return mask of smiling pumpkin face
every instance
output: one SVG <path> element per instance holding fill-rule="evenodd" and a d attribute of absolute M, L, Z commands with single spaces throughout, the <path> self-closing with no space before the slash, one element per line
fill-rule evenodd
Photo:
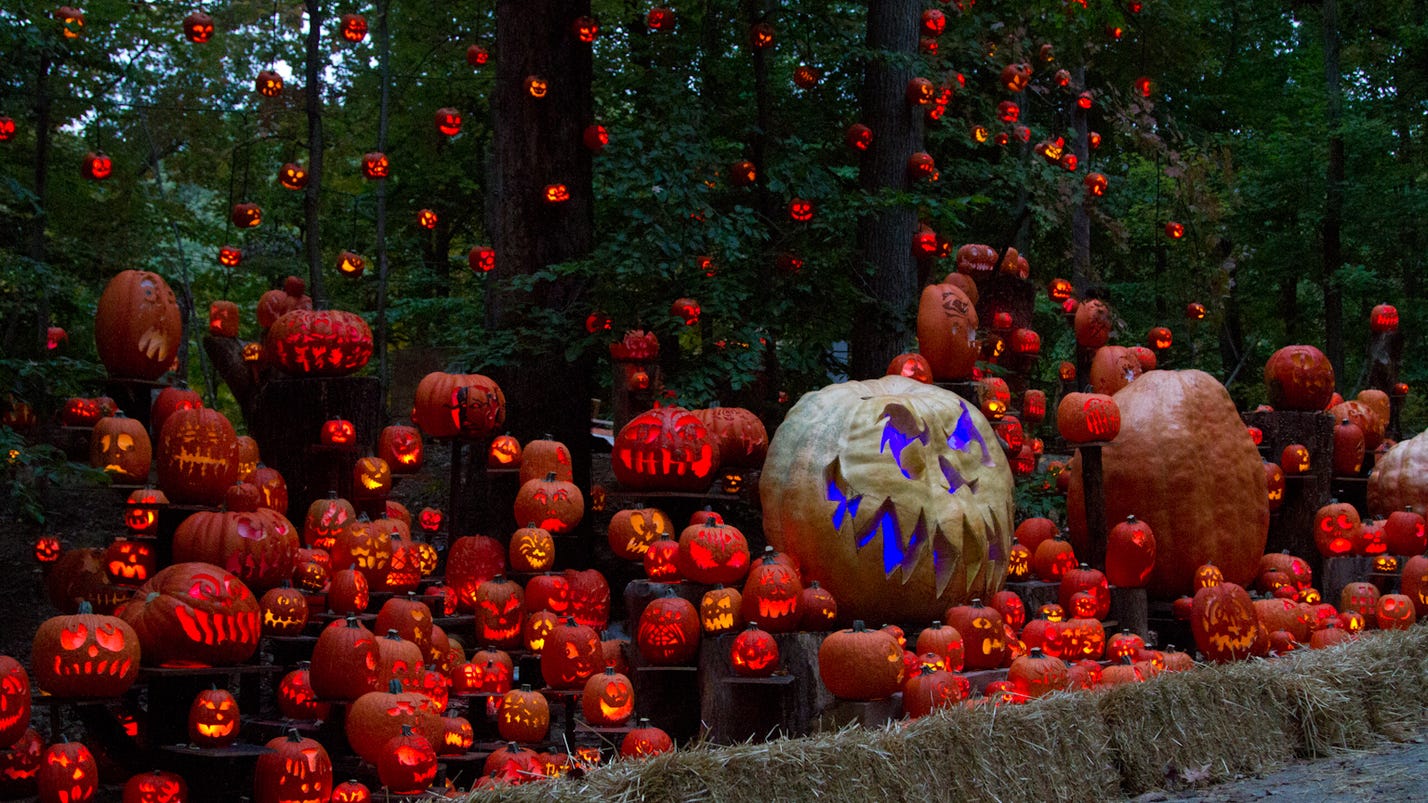
<path fill-rule="evenodd" d="M 975 405 L 950 392 L 896 375 L 869 381 L 843 383 L 806 395 L 790 412 L 771 443 L 760 486 L 766 534 L 771 545 L 800 559 L 804 581 L 816 579 L 836 597 L 844 614 L 874 620 L 934 620 L 951 605 L 979 595 L 990 595 L 1004 580 L 1013 527 L 1012 472 L 992 430 Z"/>

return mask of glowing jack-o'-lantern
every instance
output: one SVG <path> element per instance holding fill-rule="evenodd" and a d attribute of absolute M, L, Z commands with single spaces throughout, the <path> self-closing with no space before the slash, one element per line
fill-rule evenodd
<path fill-rule="evenodd" d="M 658 407 L 638 415 L 621 429 L 614 442 L 611 467 L 622 485 L 632 489 L 703 491 L 714 478 L 719 462 L 717 443 L 697 416 L 680 407 Z"/>
<path fill-rule="evenodd" d="M 1316 513 L 1314 519 L 1314 529 L 1315 545 L 1322 556 L 1329 557 L 1352 554 L 1355 545 L 1360 539 L 1363 526 L 1358 513 L 1352 504 L 1332 501 L 1328 504 L 1322 507 Z"/>
<path fill-rule="evenodd" d="M 967 604 L 952 606 L 945 611 L 945 620 L 961 635 L 963 642 L 963 655 L 965 666 L 968 670 L 990 669 L 1000 665 L 1006 653 L 1006 641 L 1004 624 L 1001 615 L 996 609 L 982 605 L 979 599 Z"/>
<path fill-rule="evenodd" d="M 273 739 L 266 744 L 267 751 L 258 758 L 254 772 L 254 803 L 321 803 L 331 799 L 333 775 L 332 762 L 325 748 L 317 740 L 302 737 L 296 729 L 290 729 L 286 735 Z"/>
<path fill-rule="evenodd" d="M 459 110 L 452 107 L 441 107 L 434 113 L 434 123 L 439 133 L 445 136 L 454 136 L 460 133 L 463 124 L 463 120 Z"/>
<path fill-rule="evenodd" d="M 330 492 L 327 498 L 315 500 L 309 507 L 303 522 L 302 538 L 304 545 L 331 551 L 337 538 L 357 516 L 354 506 L 346 500 L 339 498 L 335 492 Z"/>
<path fill-rule="evenodd" d="M 52 564 L 59 560 L 63 550 L 62 544 L 58 536 L 48 535 L 40 535 L 35 540 L 33 553 L 37 562 L 43 565 Z"/>
<path fill-rule="evenodd" d="M 584 498 L 579 489 L 574 483 L 557 479 L 554 472 L 549 472 L 544 479 L 534 479 L 522 484 L 516 495 L 514 503 L 514 513 L 517 521 L 533 522 L 553 535 L 567 532 L 578 525 L 584 514 Z"/>
<path fill-rule="evenodd" d="M 475 596 L 476 633 L 482 642 L 504 647 L 519 647 L 522 636 L 522 626 L 525 616 L 524 593 L 520 585 L 500 575 L 479 584 Z"/>
<path fill-rule="evenodd" d="M 215 688 L 198 692 L 189 710 L 188 726 L 189 742 L 199 747 L 215 748 L 228 746 L 236 742 L 238 736 L 239 714 L 236 698 L 226 689 Z"/>
<path fill-rule="evenodd" d="M 159 438 L 157 468 L 159 484 L 174 501 L 182 503 L 217 504 L 238 477 L 237 437 L 232 425 L 221 412 L 205 409 L 178 409 L 165 422 Z"/>
<path fill-rule="evenodd" d="M 242 663 L 256 650 L 260 633 L 260 613 L 258 601 L 238 577 L 206 562 L 176 563 L 162 570 L 141 587 L 123 611 L 124 618 L 137 634 L 144 661 L 150 665 L 173 666 L 221 666 Z"/>
<path fill-rule="evenodd" d="M 435 778 L 438 769 L 436 751 L 430 738 L 416 732 L 412 724 L 402 724 L 401 733 L 388 739 L 376 757 L 378 776 L 383 786 L 398 794 L 419 794 L 425 791 Z M 439 737 L 435 744 L 442 742 Z"/>
<path fill-rule="evenodd" d="M 1259 629 L 1258 620 L 1251 600 L 1243 588 L 1233 583 L 1223 582 L 1217 585 L 1201 588 L 1195 593 L 1191 619 L 1191 624 L 1197 647 L 1207 660 L 1221 663 L 1247 657 L 1253 649 Z"/>
<path fill-rule="evenodd" d="M 339 784 L 333 788 L 331 799 L 332 803 L 370 803 L 373 799 L 370 791 L 366 785 L 354 780 L 350 780 Z"/>
<path fill-rule="evenodd" d="M 239 330 L 240 314 L 237 305 L 231 301 L 217 300 L 210 303 L 209 322 L 209 333 L 215 336 L 226 337 L 237 337 Z M 223 261 L 220 251 L 220 262 Z"/>
<path fill-rule="evenodd" d="M 349 374 L 365 366 L 372 354 L 372 336 L 370 328 L 361 316 L 340 310 L 317 311 L 297 309 L 283 314 L 270 325 L 264 339 L 264 355 L 273 364 L 290 374 L 316 376 L 341 376 Z"/>
<path fill-rule="evenodd" d="M 512 534 L 509 546 L 509 563 L 513 571 L 529 573 L 544 572 L 552 567 L 555 555 L 555 545 L 551 533 L 532 524 L 517 530 Z"/>
<path fill-rule="evenodd" d="M 803 586 L 797 569 L 772 554 L 766 554 L 750 569 L 741 594 L 741 616 L 744 621 L 759 621 L 764 629 L 776 633 L 793 631 L 802 620 L 802 598 Z"/>
<path fill-rule="evenodd" d="M 363 15 L 352 13 L 342 14 L 339 20 L 339 31 L 343 39 L 354 43 L 359 42 L 366 38 L 368 31 L 368 23 Z"/>
<path fill-rule="evenodd" d="M 504 434 L 493 439 L 488 453 L 487 464 L 489 468 L 510 468 L 519 466 L 522 458 L 522 448 L 519 440 L 512 435 Z"/>
<path fill-rule="evenodd" d="M 550 723 L 549 705 L 545 696 L 528 685 L 523 685 L 519 688 L 504 693 L 496 717 L 497 730 L 502 740 L 508 741 L 532 743 L 544 741 L 548 732 Z"/>
<path fill-rule="evenodd" d="M 103 470 L 117 481 L 144 482 L 148 478 L 152 454 L 151 442 L 146 428 L 138 421 L 125 417 L 122 411 L 101 419 L 94 424 L 90 447 L 90 465 Z"/>
<path fill-rule="evenodd" d="M 581 15 L 573 20 L 571 24 L 571 34 L 579 41 L 586 44 L 593 43 L 599 34 L 599 22 L 588 15 Z"/>
<path fill-rule="evenodd" d="M 647 508 L 640 504 L 633 508 L 622 509 L 612 516 L 607 531 L 608 542 L 615 555 L 626 560 L 642 560 L 644 554 L 661 533 L 673 531 L 673 523 L 667 514 L 656 508 Z"/>
<path fill-rule="evenodd" d="M 52 745 L 44 751 L 36 776 L 39 799 L 48 803 L 80 803 L 94 799 L 98 789 L 99 779 L 96 761 L 88 748 L 80 742 L 66 741 Z"/>
<path fill-rule="evenodd" d="M 586 682 L 582 694 L 581 703 L 586 722 L 595 727 L 620 727 L 634 714 L 634 689 L 629 678 L 609 666 L 601 674 L 592 675 Z"/>
<path fill-rule="evenodd" d="M 86 178 L 97 181 L 101 181 L 111 177 L 113 164 L 111 157 L 101 152 L 88 152 L 81 163 L 81 173 Z"/>
<path fill-rule="evenodd" d="M 224 567 L 249 587 L 264 590 L 275 587 L 289 579 L 296 565 L 299 541 L 296 529 L 286 518 L 270 509 L 256 509 L 249 511 L 230 510 L 225 512 L 199 511 L 192 514 L 179 525 L 173 536 L 173 558 L 180 562 L 201 561 Z"/>
<path fill-rule="evenodd" d="M 635 637 L 636 644 L 642 656 L 652 664 L 669 666 L 682 664 L 692 659 L 698 650 L 700 628 L 698 614 L 693 604 L 669 591 L 667 595 L 656 599 L 648 604 L 641 614 Z"/>
<path fill-rule="evenodd" d="M 593 628 L 578 623 L 572 618 L 568 617 L 563 623 L 555 627 L 547 638 L 545 647 L 541 654 L 541 674 L 547 685 L 557 689 L 582 689 L 586 680 L 604 666 L 599 636 Z"/>
<path fill-rule="evenodd" d="M 0 745 L 12 745 L 19 741 L 29 727 L 31 716 L 30 679 L 23 666 L 12 657 L 0 655 Z"/>
<path fill-rule="evenodd" d="M 307 662 L 303 662 L 300 666 L 283 677 L 279 684 L 277 699 L 279 711 L 286 719 L 305 720 L 328 719 L 331 709 L 331 702 L 319 701 L 311 685 L 310 672 Z"/>
<path fill-rule="evenodd" d="M 734 631 L 742 623 L 741 614 L 742 594 L 736 589 L 718 586 L 705 592 L 701 598 L 699 614 L 701 628 L 706 637 Z"/>
<path fill-rule="evenodd" d="M 377 448 L 378 454 L 388 465 L 393 474 L 409 474 L 420 470 L 424 461 L 423 443 L 420 431 L 414 427 L 402 425 L 389 425 L 383 429 L 379 435 Z"/>
<path fill-rule="evenodd" d="M 356 439 L 355 425 L 350 421 L 339 418 L 332 418 L 323 424 L 320 436 L 321 442 L 325 445 L 348 445 L 354 443 Z"/>
<path fill-rule="evenodd" d="M 211 38 L 214 32 L 214 24 L 211 16 L 201 11 L 193 11 L 182 20 L 182 28 L 185 38 L 194 43 L 207 43 Z"/>
<path fill-rule="evenodd" d="M 190 799 L 188 786 L 184 778 L 176 773 L 158 770 L 131 776 L 124 786 L 123 803 L 184 803 Z"/>
<path fill-rule="evenodd" d="M 138 535 L 150 533 L 156 529 L 159 509 L 168 505 L 169 501 L 162 491 L 152 488 L 141 488 L 131 492 L 125 503 L 125 525 L 131 533 Z"/>
<path fill-rule="evenodd" d="M 356 461 L 353 468 L 353 487 L 354 497 L 360 499 L 376 499 L 385 498 L 390 492 L 392 484 L 392 473 L 386 460 L 374 456 L 367 456 Z"/>
<path fill-rule="evenodd" d="M 363 177 L 372 180 L 379 180 L 388 178 L 390 174 L 390 162 L 387 156 L 381 152 L 368 152 L 362 157 L 361 170 Z"/>
<path fill-rule="evenodd" d="M 155 380 L 171 368 L 182 339 L 182 317 L 173 291 L 160 275 L 144 271 L 126 270 L 114 276 L 105 287 L 98 304 L 95 320 L 96 344 L 99 357 L 112 376 Z"/>
<path fill-rule="evenodd" d="M 255 79 L 255 90 L 263 97 L 276 97 L 282 93 L 284 85 L 283 77 L 273 70 L 260 70 Z"/>
<path fill-rule="evenodd" d="M 931 384 L 933 380 L 932 369 L 926 358 L 920 354 L 912 353 L 906 353 L 896 356 L 888 367 L 885 373 L 889 375 L 901 375 L 920 382 Z"/>
<path fill-rule="evenodd" d="M 1156 553 L 1156 543 L 1153 532 L 1147 524 L 1130 515 L 1126 520 L 1113 527 L 1108 535 L 1106 553 L 1106 577 L 1110 584 L 1119 587 L 1134 588 L 1144 586 L 1153 571 Z"/>
<path fill-rule="evenodd" d="M 281 636 L 295 636 L 300 634 L 308 619 L 308 606 L 302 592 L 290 587 L 269 588 L 259 600 L 262 613 L 261 626 L 264 635 Z"/>
<path fill-rule="evenodd" d="M 283 163 L 279 169 L 277 177 L 280 185 L 286 189 L 295 191 L 304 190 L 309 181 L 310 176 L 305 166 L 293 162 Z"/>
<path fill-rule="evenodd" d="M 749 622 L 745 629 L 736 636 L 730 648 L 730 663 L 735 674 L 746 677 L 769 677 L 777 669 L 779 661 L 779 651 L 778 644 L 773 635 L 759 628 L 757 622 Z"/>
<path fill-rule="evenodd" d="M 365 271 L 366 261 L 361 255 L 349 250 L 343 250 L 339 254 L 336 266 L 338 272 L 344 276 L 353 277 L 358 277 Z"/>
<path fill-rule="evenodd" d="M 681 534 L 676 558 L 680 576 L 702 584 L 733 583 L 743 579 L 749 568 L 750 560 L 747 542 L 742 532 L 728 524 L 720 524 L 711 517 L 704 522 L 685 528 Z"/>
<path fill-rule="evenodd" d="M 33 678 L 36 685 L 57 697 L 110 697 L 122 694 L 137 680 L 139 664 L 139 640 L 133 628 L 121 618 L 94 614 L 88 602 L 81 602 L 78 614 L 57 616 L 43 622 L 36 631 L 32 649 Z"/>
<path fill-rule="evenodd" d="M 136 585 L 147 581 L 157 568 L 157 560 L 152 543 L 146 540 L 117 539 L 105 550 L 104 563 L 106 572 L 115 583 Z"/>
<path fill-rule="evenodd" d="M 951 392 L 900 377 L 834 385 L 803 397 L 790 413 L 771 444 L 761 481 L 765 531 L 770 543 L 802 560 L 804 577 L 816 579 L 836 597 L 845 613 L 889 619 L 935 618 L 950 604 L 1001 584 L 1012 533 L 1011 472 L 991 428 L 975 407 Z M 748 615 L 771 631 L 773 622 L 765 615 Z"/>

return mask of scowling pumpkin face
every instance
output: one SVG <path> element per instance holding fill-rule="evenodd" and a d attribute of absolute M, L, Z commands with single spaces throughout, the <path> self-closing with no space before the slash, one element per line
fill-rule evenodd
<path fill-rule="evenodd" d="M 947 391 L 896 375 L 835 385 L 805 396 L 791 411 L 770 446 L 761 482 L 765 532 L 771 545 L 801 560 L 804 580 L 817 580 L 834 595 L 845 615 L 878 620 L 935 619 L 951 605 L 977 595 L 990 595 L 1003 581 L 1012 537 L 1012 473 L 992 430 L 975 405 Z"/>

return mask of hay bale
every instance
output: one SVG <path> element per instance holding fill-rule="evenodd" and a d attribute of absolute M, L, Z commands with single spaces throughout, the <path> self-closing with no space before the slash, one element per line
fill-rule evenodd
<path fill-rule="evenodd" d="M 1428 625 L 1421 624 L 1407 631 L 1381 632 L 1324 650 L 1296 652 L 1286 657 L 1283 668 L 1285 672 L 1330 683 L 1343 694 L 1349 697 L 1365 719 L 1364 734 L 1375 733 L 1396 741 L 1406 738 L 1417 728 L 1424 709 L 1428 707 L 1428 671 L 1420 658 L 1428 651 Z"/>

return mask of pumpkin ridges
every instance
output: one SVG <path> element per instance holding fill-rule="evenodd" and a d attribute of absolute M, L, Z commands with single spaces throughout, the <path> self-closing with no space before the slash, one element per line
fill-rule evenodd
<path fill-rule="evenodd" d="M 165 280 L 157 274 L 139 270 L 125 270 L 116 275 L 107 283 L 98 303 L 95 321 L 96 346 L 101 361 L 113 376 L 156 380 L 171 368 L 183 337 L 182 317 L 175 295 Z"/>

